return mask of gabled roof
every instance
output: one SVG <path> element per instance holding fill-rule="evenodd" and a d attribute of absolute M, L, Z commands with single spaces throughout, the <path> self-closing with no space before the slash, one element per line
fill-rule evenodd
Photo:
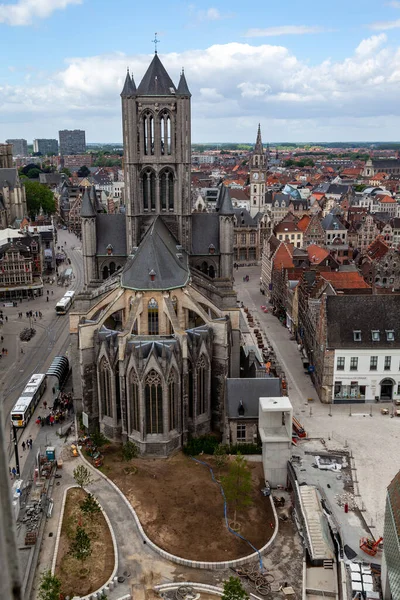
<path fill-rule="evenodd" d="M 311 221 L 311 217 L 308 215 L 303 215 L 299 221 L 297 225 L 300 230 L 304 232 L 305 232 Z"/>
<path fill-rule="evenodd" d="M 87 187 L 86 186 L 83 196 L 81 206 L 81 217 L 92 217 L 96 216 L 96 212 L 89 196 L 89 192 Z"/>
<path fill-rule="evenodd" d="M 320 264 L 325 260 L 326 260 L 330 253 L 325 249 L 315 244 L 310 244 L 307 248 L 307 252 L 311 265 Z"/>
<path fill-rule="evenodd" d="M 281 242 L 275 253 L 273 257 L 273 269 L 289 268 L 293 268 L 294 264 L 292 259 L 294 247 L 293 244 L 286 242 Z"/>
<path fill-rule="evenodd" d="M 335 289 L 339 290 L 366 289 L 370 289 L 370 286 L 366 283 L 362 277 L 359 272 L 354 272 L 333 271 L 329 272 L 325 272 L 321 273 L 321 278 L 331 283 Z"/>
<path fill-rule="evenodd" d="M 150 96 L 175 96 L 177 91 L 174 84 L 156 53 L 137 89 L 137 95 Z"/>
<path fill-rule="evenodd" d="M 177 92 L 179 95 L 186 96 L 191 96 L 186 79 L 184 73 L 183 68 L 182 70 L 180 80 L 178 85 Z"/>
<path fill-rule="evenodd" d="M 17 185 L 18 181 L 18 172 L 16 168 L 0 168 L 0 188 L 13 186 Z"/>
<path fill-rule="evenodd" d="M 128 97 L 132 96 L 136 94 L 136 87 L 133 79 L 130 75 L 129 71 L 128 69 L 123 89 L 121 93 L 121 97 Z"/>
<path fill-rule="evenodd" d="M 366 253 L 371 260 L 378 260 L 384 256 L 389 250 L 389 246 L 384 242 L 379 235 L 368 247 Z"/>
<path fill-rule="evenodd" d="M 178 241 L 164 223 L 161 217 L 156 217 L 152 224 L 146 233 L 140 245 L 134 254 L 130 256 L 122 272 L 121 283 L 122 287 L 137 290 L 165 290 L 179 288 L 186 286 L 189 280 L 190 273 L 188 263 L 188 256 L 186 252 L 180 245 Z"/>
<path fill-rule="evenodd" d="M 322 226 L 325 231 L 329 230 L 342 231 L 346 231 L 346 228 L 341 222 L 336 215 L 332 214 L 333 213 L 328 213 L 322 220 L 321 222 Z"/>

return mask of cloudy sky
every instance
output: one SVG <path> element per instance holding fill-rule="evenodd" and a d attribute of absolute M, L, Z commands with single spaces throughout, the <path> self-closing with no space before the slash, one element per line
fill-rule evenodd
<path fill-rule="evenodd" d="M 265 141 L 353 141 L 400 140 L 400 0 L 337 0 L 333 3 L 317 0 L 272 0 L 189 2 L 170 0 L 154 0 L 150 3 L 127 0 L 7 0 L 0 2 L 0 141 L 10 138 L 58 137 L 58 129 L 85 128 L 88 142 L 121 142 L 120 94 L 128 65 L 138 85 L 152 57 L 156 29 L 160 57 L 175 83 L 183 66 L 192 94 L 192 138 L 194 142 L 253 141 L 260 121 Z"/>

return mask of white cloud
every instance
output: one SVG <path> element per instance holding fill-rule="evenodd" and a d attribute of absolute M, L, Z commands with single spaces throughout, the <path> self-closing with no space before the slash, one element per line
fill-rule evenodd
<path fill-rule="evenodd" d="M 326 31 L 326 29 L 322 27 L 316 26 L 294 25 L 283 25 L 285 26 L 280 26 L 265 28 L 254 28 L 250 29 L 245 33 L 245 37 L 272 37 L 286 35 L 299 35 L 320 33 Z"/>
<path fill-rule="evenodd" d="M 212 7 L 206 9 L 202 9 L 198 10 L 195 4 L 189 4 L 188 9 L 192 26 L 207 21 L 217 21 L 225 19 L 233 18 L 233 13 L 221 13 L 219 9 Z"/>
<path fill-rule="evenodd" d="M 398 20 L 388 21 L 381 21 L 375 22 L 369 25 L 370 29 L 377 30 L 389 30 L 393 29 L 400 28 L 400 19 L 396 19 Z"/>
<path fill-rule="evenodd" d="M 383 33 L 378 35 L 374 35 L 369 38 L 362 40 L 358 46 L 355 51 L 356 55 L 361 56 L 367 56 L 373 53 L 381 46 L 387 41 L 387 36 Z"/>
<path fill-rule="evenodd" d="M 386 2 L 385 5 L 394 8 L 400 8 L 400 1 L 398 0 L 391 0 L 393 1 Z"/>
<path fill-rule="evenodd" d="M 325 60 L 314 66 L 300 60 L 284 45 L 232 43 L 211 46 L 205 49 L 159 55 L 173 81 L 177 84 L 182 64 L 192 93 L 193 141 L 249 141 L 255 136 L 258 120 L 262 123 L 265 140 L 307 140 L 392 139 L 400 124 L 400 49 L 388 46 L 385 33 L 361 41 L 350 56 L 340 61 Z M 20 85 L 0 85 L 0 127 L 3 137 L 55 137 L 59 128 L 86 128 L 88 141 L 121 141 L 121 112 L 119 95 L 123 85 L 128 64 L 138 85 L 151 60 L 151 55 L 127 56 L 119 52 L 107 55 L 67 59 L 64 68 L 45 79 L 43 71 L 29 71 L 29 81 L 22 80 L 26 73 L 18 73 Z"/>
<path fill-rule="evenodd" d="M 50 16 L 56 10 L 65 9 L 68 5 L 81 4 L 83 0 L 20 0 L 14 4 L 0 4 L 0 23 L 3 23 L 14 26 L 19 26 L 30 25 L 37 19 L 44 19 Z"/>

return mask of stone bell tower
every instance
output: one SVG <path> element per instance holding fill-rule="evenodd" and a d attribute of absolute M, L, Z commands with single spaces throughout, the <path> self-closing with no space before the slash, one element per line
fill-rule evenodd
<path fill-rule="evenodd" d="M 185 249 L 190 251 L 191 241 L 191 196 L 190 192 L 191 152 L 191 96 L 183 71 L 177 88 L 161 63 L 157 51 L 138 88 L 128 71 L 121 95 L 122 105 L 125 175 L 127 250 L 137 247 L 156 216 L 160 215 Z"/>
<path fill-rule="evenodd" d="M 259 212 L 264 212 L 265 206 L 266 179 L 267 165 L 267 159 L 263 147 L 261 135 L 260 123 L 258 127 L 257 137 L 254 151 L 250 160 L 250 212 L 251 216 L 255 216 Z"/>

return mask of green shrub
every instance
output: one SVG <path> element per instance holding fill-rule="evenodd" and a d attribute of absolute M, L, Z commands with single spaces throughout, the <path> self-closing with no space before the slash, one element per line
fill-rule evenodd
<path fill-rule="evenodd" d="M 249 443 L 243 443 L 239 444 L 233 445 L 227 447 L 227 454 L 237 455 L 239 453 L 243 455 L 262 454 L 262 448 L 261 444 Z"/>
<path fill-rule="evenodd" d="M 211 435 L 204 435 L 197 438 L 190 438 L 187 445 L 183 447 L 183 452 L 188 455 L 196 456 L 202 453 L 212 455 L 215 449 L 219 444 L 218 440 L 215 436 Z"/>

